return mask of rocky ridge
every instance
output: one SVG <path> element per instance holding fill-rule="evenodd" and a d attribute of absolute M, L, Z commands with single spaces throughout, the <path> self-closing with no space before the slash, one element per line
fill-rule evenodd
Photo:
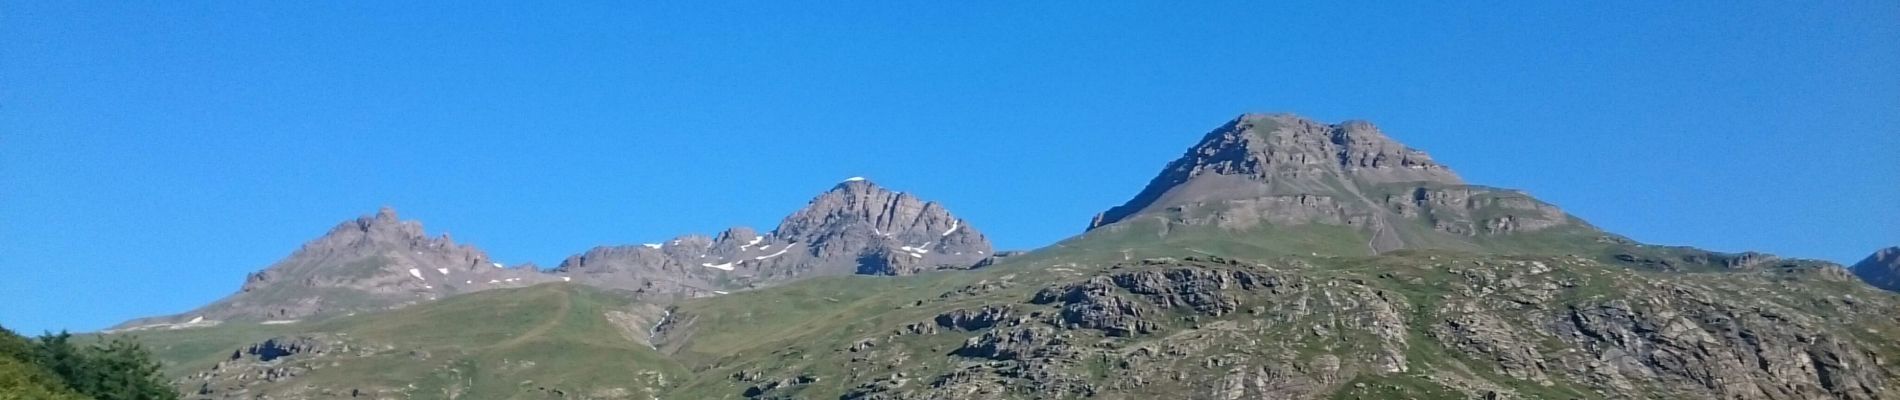
<path fill-rule="evenodd" d="M 729 228 L 716 236 L 684 235 L 663 243 L 598 247 L 570 257 L 548 272 L 532 264 L 505 266 L 475 247 L 454 242 L 448 235 L 429 237 L 419 222 L 402 220 L 389 208 L 339 224 L 324 235 L 303 245 L 287 258 L 249 276 L 239 292 L 196 310 L 176 315 L 138 319 L 121 324 L 115 330 L 170 329 L 210 326 L 228 320 L 287 324 L 305 318 L 398 308 L 457 294 L 562 281 L 633 291 L 644 296 L 679 297 L 709 296 L 814 276 L 854 274 L 905 275 L 945 268 L 970 269 L 994 254 L 986 237 L 967 222 L 950 214 L 941 204 L 884 188 L 862 178 L 852 178 L 833 187 L 787 218 L 774 231 L 761 233 L 746 227 Z"/>
<path fill-rule="evenodd" d="M 703 295 L 773 284 L 806 277 L 849 274 L 904 275 L 945 268 L 968 269 L 992 255 L 993 249 L 982 233 L 935 202 L 925 201 L 911 194 L 892 191 L 862 178 L 851 178 L 816 197 L 808 205 L 784 218 L 777 228 L 767 233 L 744 227 L 729 228 L 716 236 L 686 235 L 662 243 L 599 247 L 567 259 L 550 272 L 590 284 L 652 294 Z"/>

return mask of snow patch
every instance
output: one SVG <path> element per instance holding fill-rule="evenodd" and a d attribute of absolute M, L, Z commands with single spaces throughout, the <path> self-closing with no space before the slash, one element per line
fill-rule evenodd
<path fill-rule="evenodd" d="M 948 229 L 943 232 L 940 236 L 947 236 L 957 231 L 960 227 L 960 220 L 953 220 L 953 225 Z"/>
<path fill-rule="evenodd" d="M 424 279 L 419 269 L 412 268 L 407 270 L 408 273 L 414 277 L 419 280 L 424 280 Z"/>
<path fill-rule="evenodd" d="M 745 244 L 740 246 L 740 250 L 743 251 L 747 250 L 747 248 L 751 246 L 756 245 L 761 242 L 765 238 L 762 236 L 756 236 Z"/>
<path fill-rule="evenodd" d="M 733 263 L 728 262 L 726 263 L 718 264 L 706 263 L 702 263 L 703 267 L 718 269 L 728 271 L 733 271 Z"/>
<path fill-rule="evenodd" d="M 565 282 L 569 282 L 572 280 L 571 277 L 565 277 L 565 276 L 561 279 Z"/>
<path fill-rule="evenodd" d="M 490 264 L 496 268 L 505 268 L 503 264 L 498 262 L 495 262 Z"/>
<path fill-rule="evenodd" d="M 436 270 L 440 273 L 444 275 L 448 275 L 449 273 L 449 269 L 447 268 L 437 268 Z"/>
<path fill-rule="evenodd" d="M 299 320 L 291 319 L 293 320 L 272 320 L 260 322 L 260 324 L 265 325 L 278 325 L 289 324 L 299 322 Z"/>
<path fill-rule="evenodd" d="M 652 243 L 647 243 L 642 245 L 646 247 L 653 249 L 658 249 L 662 248 L 662 244 Z"/>
<path fill-rule="evenodd" d="M 866 180 L 866 178 L 859 176 L 856 176 L 845 179 L 844 182 L 853 182 L 862 181 Z"/>
<path fill-rule="evenodd" d="M 197 316 L 187 322 L 188 324 L 199 323 L 205 320 L 203 316 Z"/>
<path fill-rule="evenodd" d="M 921 258 L 925 257 L 921 254 L 917 253 L 905 253 L 913 257 L 917 258 Z"/>
<path fill-rule="evenodd" d="M 730 294 L 728 293 L 730 292 L 725 291 L 713 291 L 713 293 L 720 295 Z"/>
<path fill-rule="evenodd" d="M 491 279 L 488 283 L 493 284 L 500 283 L 500 281 Z"/>
<path fill-rule="evenodd" d="M 797 245 L 794 243 L 783 248 L 777 252 L 769 255 L 754 257 L 755 260 L 763 260 L 768 259 L 782 255 L 789 251 L 793 247 Z"/>

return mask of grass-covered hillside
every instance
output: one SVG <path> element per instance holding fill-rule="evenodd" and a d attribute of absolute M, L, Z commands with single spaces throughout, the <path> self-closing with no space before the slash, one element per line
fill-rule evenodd
<path fill-rule="evenodd" d="M 1900 326 L 1889 314 L 1900 301 L 1843 275 L 1838 267 L 1786 261 L 1723 271 L 1664 270 L 1579 256 L 1517 256 L 1438 251 L 1402 251 L 1376 257 L 1171 258 L 1094 261 L 1102 252 L 1033 254 L 989 268 L 901 277 L 831 277 L 659 306 L 583 286 L 554 284 L 465 295 L 388 313 L 276 326 L 234 325 L 139 334 L 173 366 L 169 369 L 192 398 L 328 398 L 337 397 L 474 399 L 605 398 L 1208 398 L 1878 398 L 1892 396 Z"/>

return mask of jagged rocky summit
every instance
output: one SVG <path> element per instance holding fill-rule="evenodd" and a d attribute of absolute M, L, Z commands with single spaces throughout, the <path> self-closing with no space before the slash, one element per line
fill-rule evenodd
<path fill-rule="evenodd" d="M 599 286 L 655 293 L 704 294 L 777 283 L 809 276 L 860 274 L 883 275 L 906 275 L 930 270 L 970 268 L 992 255 L 993 248 L 981 232 L 936 202 L 926 201 L 910 194 L 892 191 L 863 178 L 851 178 L 824 192 L 801 209 L 784 218 L 775 230 L 760 233 L 749 227 L 733 227 L 715 236 L 686 235 L 662 243 L 598 247 L 566 259 L 552 272 Z"/>
<path fill-rule="evenodd" d="M 120 325 L 119 329 L 162 328 L 216 323 L 226 320 L 258 322 L 287 322 L 313 316 L 389 309 L 463 293 L 506 287 L 519 287 L 561 279 L 541 272 L 531 264 L 508 266 L 494 260 L 477 247 L 456 243 L 449 235 L 427 236 L 420 222 L 401 220 L 393 209 L 383 208 L 379 212 L 341 223 L 277 263 L 250 275 L 237 293 L 193 311 L 176 315 L 135 320 Z"/>

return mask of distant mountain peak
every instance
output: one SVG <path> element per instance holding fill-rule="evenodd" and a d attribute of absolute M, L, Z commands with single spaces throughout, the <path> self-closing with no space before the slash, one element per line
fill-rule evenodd
<path fill-rule="evenodd" d="M 194 311 L 179 315 L 130 321 L 121 326 L 126 327 L 196 319 L 213 320 L 290 320 L 313 316 L 399 307 L 455 294 L 504 287 L 516 287 L 554 280 L 554 276 L 542 274 L 534 267 L 506 268 L 476 247 L 455 243 L 447 233 L 433 238 L 426 235 L 420 222 L 401 219 L 393 208 L 383 207 L 373 214 L 363 215 L 338 224 L 321 236 L 306 243 L 284 259 L 249 275 L 237 293 Z"/>
<path fill-rule="evenodd" d="M 1164 223 L 1151 229 L 1164 236 L 1175 226 L 1214 228 L 1226 233 L 1276 231 L 1328 225 L 1356 232 L 1357 238 L 1308 232 L 1302 239 L 1332 238 L 1323 249 L 1301 244 L 1300 254 L 1358 252 L 1374 254 L 1405 248 L 1437 248 L 1476 249 L 1495 243 L 1480 236 L 1510 235 L 1566 226 L 1579 227 L 1586 235 L 1597 231 L 1553 206 L 1520 192 L 1466 184 L 1455 172 L 1423 152 L 1397 141 L 1370 122 L 1354 120 L 1329 125 L 1293 114 L 1242 114 L 1206 134 L 1178 158 L 1167 164 L 1142 190 L 1125 203 L 1098 214 L 1089 224 L 1089 231 L 1143 218 Z"/>
<path fill-rule="evenodd" d="M 1866 282 L 1877 287 L 1892 291 L 1900 291 L 1900 246 L 1894 246 L 1878 250 L 1852 267 L 1852 272 Z"/>
<path fill-rule="evenodd" d="M 1333 124 L 1326 124 L 1292 114 L 1249 113 L 1240 116 L 1211 131 L 1181 156 L 1167 165 L 1135 198 L 1098 216 L 1090 229 L 1117 222 L 1144 211 L 1176 204 L 1282 194 L 1326 191 L 1344 184 L 1378 184 L 1400 182 L 1421 182 L 1451 185 L 1463 184 L 1462 179 L 1425 153 L 1407 146 L 1391 138 L 1370 122 L 1356 120 Z"/>
<path fill-rule="evenodd" d="M 807 276 L 856 274 L 906 274 L 942 268 L 969 268 L 992 254 L 989 240 L 968 223 L 950 214 L 941 204 L 887 189 L 861 177 L 839 182 L 785 218 L 769 233 L 743 227 L 730 228 L 710 238 L 690 234 L 658 246 L 603 246 L 566 259 L 553 273 L 571 275 L 581 282 L 660 295 L 708 295 L 745 286 L 767 285 Z"/>

